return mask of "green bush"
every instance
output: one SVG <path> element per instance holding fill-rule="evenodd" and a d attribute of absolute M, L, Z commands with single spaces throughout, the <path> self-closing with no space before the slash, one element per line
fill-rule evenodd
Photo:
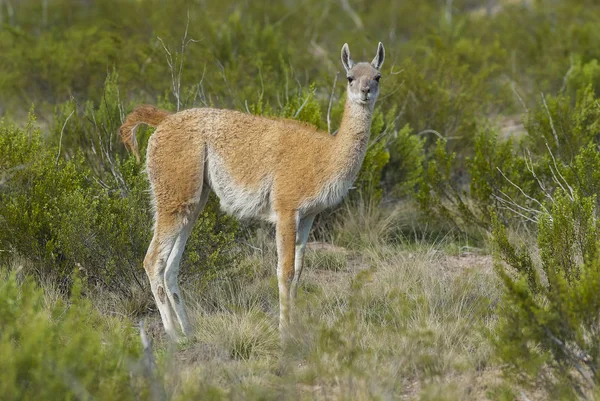
<path fill-rule="evenodd" d="M 44 144 L 39 129 L 33 127 L 34 121 L 30 119 L 30 124 L 25 131 L 5 124 L 0 128 L 0 154 L 4 171 L 12 171 L 0 189 L 0 224 L 2 228 L 0 238 L 5 257 L 22 256 L 33 262 L 39 275 L 53 277 L 60 281 L 69 276 L 73 267 L 78 266 L 90 280 L 126 292 L 139 274 L 145 246 L 149 242 L 151 217 L 147 212 L 147 188 L 140 170 L 131 160 L 122 164 L 124 183 L 129 184 L 126 196 L 121 192 L 102 185 L 86 165 L 80 153 L 68 160 L 58 157 L 58 149 Z"/>
<path fill-rule="evenodd" d="M 423 165 L 425 155 L 423 149 L 423 141 L 419 136 L 413 135 L 411 127 L 407 124 L 401 129 L 394 133 L 394 137 L 389 140 L 389 163 L 385 167 L 384 174 L 386 186 L 395 196 L 401 197 L 413 194 L 423 175 Z"/>
<path fill-rule="evenodd" d="M 594 59 L 586 63 L 583 63 L 580 57 L 577 57 L 565 78 L 566 90 L 571 97 L 575 97 L 577 90 L 591 83 L 596 98 L 600 93 L 600 67 L 598 60 Z"/>
<path fill-rule="evenodd" d="M 150 388 L 152 377 L 144 375 L 144 368 L 141 362 L 141 347 L 134 329 L 115 319 L 100 315 L 81 293 L 81 283 L 76 279 L 68 302 L 59 300 L 52 304 L 47 303 L 43 292 L 31 279 L 17 280 L 16 274 L 6 275 L 0 281 L 0 351 L 4 360 L 0 372 L 0 388 L 3 400 L 73 400 L 77 399 L 114 400 L 137 400 L 152 399 Z"/>
<path fill-rule="evenodd" d="M 545 208 L 542 204 L 549 199 L 558 188 L 571 188 L 589 196 L 600 186 L 596 172 L 598 153 L 596 149 L 599 139 L 597 132 L 600 121 L 600 111 L 590 85 L 578 90 L 575 104 L 566 96 L 544 98 L 525 118 L 526 135 L 519 140 L 501 140 L 494 131 L 481 131 L 475 136 L 474 155 L 466 160 L 467 176 L 461 183 L 454 175 L 458 168 L 455 153 L 448 152 L 446 141 L 439 141 L 432 157 L 427 161 L 418 197 L 421 208 L 426 214 L 450 222 L 460 230 L 467 230 L 475 226 L 490 231 L 492 211 L 505 223 L 515 227 L 537 222 L 539 215 Z"/>
<path fill-rule="evenodd" d="M 576 194 L 572 197 L 559 192 L 549 213 L 544 213 L 539 222 L 538 242 L 540 261 L 525 247 L 518 249 L 509 241 L 506 228 L 496 220 L 494 230 L 494 240 L 500 256 L 508 267 L 498 264 L 498 270 L 504 282 L 505 292 L 503 302 L 498 306 L 499 323 L 495 333 L 497 356 L 507 364 L 506 369 L 522 385 L 547 391 L 551 399 L 575 399 L 591 392 L 597 395 L 600 379 L 597 374 L 600 351 L 597 340 L 600 333 L 600 319 L 597 312 L 600 305 L 598 286 L 600 282 L 599 246 L 597 239 L 599 229 L 594 199 Z"/>
<path fill-rule="evenodd" d="M 545 154 L 549 149 L 556 158 L 566 163 L 570 163 L 581 148 L 591 142 L 600 142 L 600 108 L 592 85 L 588 82 L 578 89 L 576 95 L 573 99 L 567 96 L 549 97 L 541 100 L 536 108 L 525 118 L 525 126 L 528 133 L 524 145 L 535 154 Z"/>
<path fill-rule="evenodd" d="M 89 133 L 80 137 L 82 146 L 89 146 L 86 152 L 67 140 L 57 146 L 47 145 L 32 116 L 26 129 L 19 129 L 4 122 L 0 127 L 0 167 L 5 179 L 0 189 L 0 241 L 5 261 L 17 255 L 33 262 L 35 270 L 40 277 L 52 277 L 62 283 L 76 266 L 88 281 L 125 294 L 131 294 L 131 286 L 146 283 L 142 262 L 153 231 L 147 181 L 141 165 L 132 158 L 122 159 L 111 153 L 111 142 L 116 133 L 119 106 L 109 103 L 98 108 L 88 105 L 95 118 L 87 119 L 74 114 L 60 134 Z M 198 277 L 211 276 L 215 270 L 234 266 L 238 260 L 237 241 L 238 221 L 219 212 L 217 203 L 212 199 L 199 219 L 190 238 L 182 264 L 184 274 L 193 274 Z"/>
<path fill-rule="evenodd" d="M 433 37 L 431 41 L 418 48 L 423 54 L 417 53 L 419 64 L 413 59 L 409 59 L 399 67 L 402 72 L 403 84 L 394 95 L 395 104 L 403 109 L 402 121 L 406 122 L 425 138 L 428 144 L 434 144 L 439 135 L 448 141 L 448 145 L 452 151 L 460 151 L 460 157 L 469 155 L 472 143 L 481 121 L 490 113 L 495 103 L 500 103 L 504 97 L 503 90 L 494 88 L 491 83 L 495 70 L 494 63 L 477 61 L 480 67 L 471 71 L 470 64 L 475 60 L 464 60 L 460 51 L 461 44 L 445 45 L 441 37 Z M 482 48 L 482 53 L 491 57 L 491 50 Z M 471 46 L 482 47 L 472 43 Z"/>

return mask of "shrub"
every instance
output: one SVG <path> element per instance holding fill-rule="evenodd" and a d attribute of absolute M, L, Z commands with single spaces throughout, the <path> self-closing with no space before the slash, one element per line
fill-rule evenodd
<path fill-rule="evenodd" d="M 423 172 L 423 166 L 425 155 L 423 149 L 423 141 L 419 136 L 413 135 L 411 127 L 407 124 L 401 129 L 394 133 L 394 137 L 389 140 L 389 163 L 385 167 L 384 174 L 386 186 L 395 196 L 403 197 L 413 194 L 415 189 L 422 178 Z"/>
<path fill-rule="evenodd" d="M 507 104 L 506 87 L 495 79 L 497 72 L 493 58 L 495 53 L 503 53 L 494 45 L 484 46 L 479 43 L 465 39 L 453 41 L 434 34 L 416 48 L 415 57 L 408 59 L 399 67 L 402 71 L 403 85 L 397 88 L 392 100 L 397 107 L 402 106 L 401 122 L 407 123 L 430 145 L 434 144 L 438 138 L 446 139 L 450 150 L 457 153 L 461 159 L 471 154 L 472 145 L 475 137 L 486 117 Z M 480 51 L 467 52 L 472 48 Z"/>
<path fill-rule="evenodd" d="M 3 364 L 0 370 L 0 389 L 5 400 L 41 400 L 87 399 L 106 400 L 138 400 L 151 399 L 150 378 L 141 374 L 143 367 L 140 362 L 141 348 L 136 338 L 135 331 L 113 318 L 101 316 L 81 294 L 81 283 L 76 279 L 68 303 L 60 299 L 54 304 L 46 304 L 43 290 L 27 277 L 21 284 L 14 273 L 8 276 L 4 273 L 0 284 L 0 351 L 3 356 Z"/>
<path fill-rule="evenodd" d="M 524 144 L 535 154 L 545 154 L 550 150 L 556 158 L 566 163 L 570 163 L 581 148 L 592 141 L 598 143 L 600 139 L 600 109 L 597 105 L 593 86 L 588 83 L 578 89 L 576 95 L 573 99 L 567 96 L 548 97 L 541 100 L 535 110 L 530 113 L 525 120 L 525 126 L 528 133 Z"/>
<path fill-rule="evenodd" d="M 20 129 L 5 123 L 0 126 L 0 166 L 6 178 L 0 189 L 0 245 L 10 253 L 2 253 L 9 258 L 14 253 L 33 261 L 38 275 L 53 277 L 62 283 L 77 266 L 88 281 L 130 295 L 131 285 L 141 285 L 146 281 L 143 274 L 142 263 L 151 235 L 152 216 L 149 210 L 148 184 L 141 165 L 133 158 L 123 159 L 111 154 L 111 142 L 116 134 L 120 106 L 114 91 L 108 93 L 106 105 L 97 108 L 92 105 L 87 106 L 95 118 L 88 119 L 73 114 L 64 131 L 80 138 L 89 147 L 87 152 L 75 149 L 76 145 L 67 141 L 62 149 L 67 158 L 59 156 L 60 143 L 57 148 L 44 142 L 32 116 L 26 129 Z M 223 216 L 213 198 L 202 214 L 190 238 L 182 264 L 183 273 L 209 278 L 214 270 L 230 267 L 237 262 L 236 239 L 238 224 L 234 218 Z M 112 83 L 110 77 L 106 86 L 110 90 Z"/>
<path fill-rule="evenodd" d="M 600 334 L 600 322 L 597 312 L 600 305 L 600 297 L 597 289 L 600 284 L 600 265 L 597 257 L 600 249 L 597 240 L 599 229 L 594 199 L 575 194 L 573 198 L 558 192 L 551 210 L 540 218 L 538 238 L 540 260 L 537 264 L 535 255 L 525 247 L 518 249 L 509 241 L 506 228 L 496 220 L 494 226 L 494 240 L 501 258 L 509 267 L 498 264 L 498 270 L 503 281 L 505 290 L 504 298 L 498 309 L 499 317 L 495 343 L 497 354 L 507 365 L 506 370 L 524 386 L 544 389 L 552 399 L 574 399 L 592 391 L 597 394 L 600 379 L 597 374 L 600 355 L 597 339 Z"/>
<path fill-rule="evenodd" d="M 147 212 L 147 184 L 143 183 L 140 169 L 130 161 L 121 165 L 125 184 L 129 184 L 127 194 L 101 185 L 87 166 L 81 154 L 77 154 L 68 161 L 56 156 L 59 149 L 43 144 L 40 131 L 30 122 L 29 128 L 22 130 L 4 125 L 0 130 L 1 155 L 12 154 L 8 159 L 3 161 L 6 171 L 15 170 L 0 190 L 0 222 L 3 232 L 0 239 L 3 248 L 32 261 L 40 275 L 55 277 L 59 282 L 68 277 L 73 267 L 78 266 L 87 278 L 111 288 L 127 292 L 129 287 L 137 279 L 145 249 L 143 245 L 148 243 L 151 218 Z"/>
<path fill-rule="evenodd" d="M 573 57 L 575 59 L 565 79 L 566 91 L 571 97 L 575 97 L 578 89 L 584 87 L 590 83 L 596 97 L 600 96 L 600 66 L 597 59 L 593 59 L 584 64 L 580 57 Z"/>
<path fill-rule="evenodd" d="M 567 96 L 551 97 L 540 100 L 540 105 L 526 116 L 526 136 L 516 143 L 512 139 L 502 140 L 492 131 L 480 131 L 475 138 L 473 157 L 466 159 L 467 176 L 460 180 L 456 177 L 457 165 L 456 154 L 447 150 L 446 141 L 439 141 L 431 159 L 426 162 L 425 170 L 418 197 L 421 208 L 427 214 L 451 223 L 460 230 L 470 230 L 474 225 L 489 231 L 491 226 L 491 211 L 503 222 L 521 226 L 537 222 L 540 212 L 544 210 L 543 202 L 552 198 L 556 188 L 570 188 L 580 190 L 589 196 L 600 184 L 594 171 L 597 165 L 597 151 L 593 148 L 598 142 L 597 134 L 600 116 L 591 85 L 577 91 L 577 100 L 573 105 Z"/>

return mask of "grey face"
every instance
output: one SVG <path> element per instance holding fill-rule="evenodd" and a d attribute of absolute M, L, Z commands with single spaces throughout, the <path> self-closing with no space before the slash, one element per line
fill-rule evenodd
<path fill-rule="evenodd" d="M 381 77 L 380 70 L 385 57 L 385 53 L 383 45 L 379 43 L 377 54 L 371 63 L 364 62 L 354 63 L 350 56 L 348 45 L 346 43 L 342 49 L 342 63 L 346 71 L 348 83 L 347 91 L 349 100 L 362 105 L 373 105 L 379 93 L 379 82 Z"/>

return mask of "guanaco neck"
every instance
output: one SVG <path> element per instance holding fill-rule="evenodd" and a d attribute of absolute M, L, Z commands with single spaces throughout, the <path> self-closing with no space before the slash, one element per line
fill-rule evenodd
<path fill-rule="evenodd" d="M 373 110 L 373 102 L 365 105 L 358 104 L 347 99 L 345 103 L 345 107 L 340 127 L 334 138 L 334 152 L 333 156 L 336 161 L 345 161 L 341 172 L 347 179 L 354 180 L 362 164 L 367 149 L 370 132 L 371 122 Z"/>

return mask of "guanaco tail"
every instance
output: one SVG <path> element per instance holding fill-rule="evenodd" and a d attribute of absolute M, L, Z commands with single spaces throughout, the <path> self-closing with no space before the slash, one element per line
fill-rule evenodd
<path fill-rule="evenodd" d="M 279 327 L 283 336 L 289 323 L 290 308 L 296 299 L 298 285 L 302 272 L 305 247 L 314 218 L 318 213 L 342 200 L 355 180 L 367 151 L 373 108 L 379 92 L 380 71 L 385 55 L 383 44 L 379 43 L 373 62 L 353 62 L 347 43 L 342 47 L 341 60 L 347 75 L 347 97 L 340 127 L 335 136 L 307 124 L 291 120 L 266 118 L 231 110 L 208 108 L 195 108 L 172 114 L 148 105 L 141 105 L 128 115 L 120 130 L 122 141 L 139 158 L 135 129 L 141 124 L 157 127 L 147 144 L 146 166 L 155 212 L 154 234 L 143 262 L 166 333 L 177 339 L 176 318 L 185 336 L 192 332 L 178 283 L 179 265 L 186 243 L 199 214 L 205 205 L 211 190 L 217 195 L 224 210 L 240 218 L 262 218 L 276 225 L 277 273 L 279 292 Z"/>

